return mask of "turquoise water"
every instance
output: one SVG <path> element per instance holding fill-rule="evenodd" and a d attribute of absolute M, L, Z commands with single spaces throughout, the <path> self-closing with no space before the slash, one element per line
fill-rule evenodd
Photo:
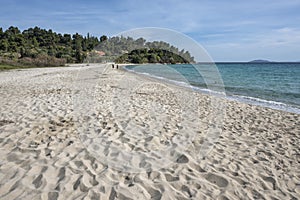
<path fill-rule="evenodd" d="M 291 112 L 300 113 L 300 63 L 219 63 L 215 64 L 198 64 L 192 65 L 188 64 L 168 65 L 153 65 L 127 66 L 126 68 L 137 73 L 142 73 L 151 76 L 172 81 L 173 83 L 182 85 L 187 87 L 191 87 L 196 90 L 212 93 L 225 92 L 227 98 L 273 108 Z"/>

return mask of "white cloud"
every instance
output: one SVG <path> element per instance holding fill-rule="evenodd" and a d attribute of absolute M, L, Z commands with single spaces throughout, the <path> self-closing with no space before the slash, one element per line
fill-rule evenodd
<path fill-rule="evenodd" d="M 262 46 L 278 46 L 278 47 L 286 45 L 298 45 L 299 47 L 299 52 L 300 50 L 300 29 L 297 29 L 285 27 L 284 28 L 274 29 L 276 30 L 271 30 L 270 32 L 263 35 L 261 35 L 257 37 L 258 43 L 259 44 Z"/>
<path fill-rule="evenodd" d="M 142 27 L 161 27 L 173 29 L 186 34 L 190 36 L 208 48 L 212 55 L 218 60 L 248 60 L 253 57 L 260 57 L 267 56 L 274 60 L 291 59 L 299 60 L 300 38 L 300 0 L 290 0 L 286 1 L 278 0 L 256 0 L 250 1 L 230 0 L 226 1 L 220 0 L 187 0 L 183 1 L 179 0 L 158 0 L 146 1 L 130 0 L 118 1 L 114 0 L 110 1 L 104 1 L 92 0 L 88 2 L 76 1 L 60 1 L 56 0 L 50 1 L 27 0 L 29 1 L 13 0 L 8 2 L 6 6 L 0 7 L 0 20 L 4 29 L 11 25 L 18 25 L 21 29 L 35 26 L 39 26 L 62 32 L 78 32 L 82 34 L 89 32 L 93 34 L 107 34 L 112 35 L 128 29 Z"/>
<path fill-rule="evenodd" d="M 255 59 L 267 59 L 275 61 L 300 61 L 300 30 L 285 27 L 279 29 L 273 30 L 263 33 L 257 34 L 250 36 L 246 39 L 238 39 L 231 42 L 225 42 L 210 44 L 205 44 L 204 46 L 208 51 L 213 58 L 217 61 L 247 61 Z"/>

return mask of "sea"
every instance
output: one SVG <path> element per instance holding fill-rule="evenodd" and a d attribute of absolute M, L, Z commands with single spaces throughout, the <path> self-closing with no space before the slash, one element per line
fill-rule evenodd
<path fill-rule="evenodd" d="M 162 65 L 158 64 L 136 65 L 127 66 L 124 68 L 132 72 L 142 74 L 164 80 L 184 87 L 191 88 L 196 91 L 206 93 L 213 95 L 218 95 L 223 94 L 223 97 L 228 99 L 247 103 L 295 113 L 300 114 L 300 63 L 253 63 L 210 63 Z"/>

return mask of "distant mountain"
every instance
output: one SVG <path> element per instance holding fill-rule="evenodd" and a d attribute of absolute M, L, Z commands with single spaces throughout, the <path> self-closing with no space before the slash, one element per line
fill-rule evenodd
<path fill-rule="evenodd" d="M 251 63 L 269 63 L 272 61 L 257 59 L 259 60 L 255 60 L 249 62 Z"/>

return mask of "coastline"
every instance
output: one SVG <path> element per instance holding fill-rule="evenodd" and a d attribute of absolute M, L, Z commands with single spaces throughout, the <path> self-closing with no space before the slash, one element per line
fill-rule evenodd
<path fill-rule="evenodd" d="M 186 89 L 192 89 L 193 91 L 205 94 L 217 96 L 232 101 L 236 101 L 240 103 L 244 103 L 263 107 L 272 109 L 279 110 L 286 112 L 292 112 L 290 113 L 300 114 L 300 107 L 296 105 L 289 104 L 273 99 L 266 100 L 266 99 L 256 97 L 252 96 L 248 96 L 247 94 L 235 94 L 231 92 L 226 91 L 226 86 L 224 89 L 224 93 L 217 92 L 217 91 L 206 88 L 195 86 L 187 82 L 187 80 L 181 81 L 169 79 L 162 76 L 155 75 L 143 72 L 138 72 L 131 69 L 127 69 L 126 66 L 131 66 L 131 64 L 126 65 L 125 63 L 123 66 L 124 70 L 126 70 L 132 73 L 134 73 L 138 75 L 143 75 L 147 77 L 150 77 L 158 81 L 162 81 L 180 86 L 181 86 Z M 133 64 L 136 65 L 148 65 L 146 64 Z M 230 62 L 228 62 L 224 64 L 230 64 Z M 247 64 L 246 61 L 245 63 L 241 63 L 243 64 Z M 233 62 L 232 62 L 232 64 L 237 64 Z M 270 62 L 271 65 L 274 62 Z M 219 62 L 221 63 L 216 63 L 219 64 L 224 62 Z"/>
<path fill-rule="evenodd" d="M 215 199 L 300 198 L 299 143 L 300 115 L 229 100 L 187 90 L 181 87 L 123 70 L 112 69 L 107 65 L 92 65 L 84 67 L 41 68 L 0 73 L 0 89 L 2 105 L 0 109 L 1 154 L 0 179 L 0 199 L 31 198 L 96 198 L 106 199 L 110 198 L 173 199 L 196 199 L 211 198 Z M 121 150 L 129 152 L 141 151 L 143 155 L 151 157 L 151 151 L 155 152 L 157 164 L 153 163 L 144 172 L 122 171 L 122 163 L 114 163 L 113 159 L 121 161 L 122 157 L 114 157 L 118 152 L 112 148 L 108 154 L 93 148 L 99 136 L 104 137 Z M 199 156 L 199 151 L 205 143 L 208 132 L 217 123 L 220 133 L 203 157 Z M 180 151 L 178 156 L 160 155 L 156 148 L 169 150 L 168 142 L 175 143 Z M 139 156 L 132 160 L 123 158 L 125 162 L 136 170 L 140 165 Z M 142 140 L 145 136 L 138 138 L 137 133 L 149 133 L 151 137 Z M 164 158 L 169 161 L 162 169 L 159 165 Z M 87 109 L 87 104 L 93 102 L 92 109 Z M 222 109 L 223 113 L 218 113 L 217 109 Z M 187 140 L 186 146 L 181 145 Z M 183 134 L 185 138 L 178 137 Z"/>

